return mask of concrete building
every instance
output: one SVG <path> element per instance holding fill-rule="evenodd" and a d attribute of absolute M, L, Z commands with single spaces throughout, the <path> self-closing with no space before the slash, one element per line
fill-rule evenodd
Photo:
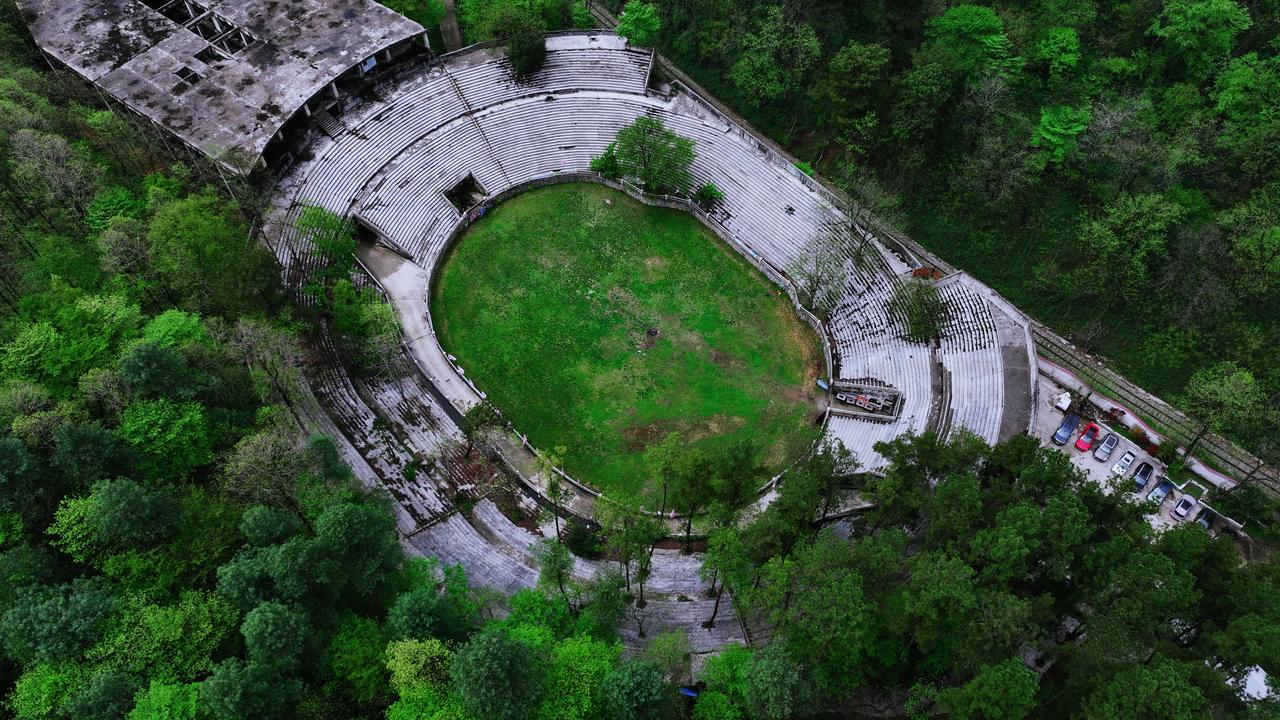
<path fill-rule="evenodd" d="M 422 26 L 370 0 L 17 0 L 35 40 L 48 56 L 80 75 L 123 104 L 196 149 L 242 172 L 252 168 L 273 152 L 291 121 L 326 111 L 345 95 L 362 89 L 366 75 L 428 49 Z"/>

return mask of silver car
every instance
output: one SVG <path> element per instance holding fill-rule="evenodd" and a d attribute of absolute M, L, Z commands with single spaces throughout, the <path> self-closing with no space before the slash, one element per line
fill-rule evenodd
<path fill-rule="evenodd" d="M 1120 437 L 1114 433 L 1109 433 L 1095 450 L 1094 453 L 1095 460 L 1102 462 L 1107 461 L 1119 443 Z"/>
<path fill-rule="evenodd" d="M 1188 495 L 1184 495 L 1171 511 L 1171 515 L 1178 520 L 1184 520 L 1198 504 L 1194 498 Z"/>
<path fill-rule="evenodd" d="M 1126 451 L 1116 463 L 1111 467 L 1111 474 L 1114 476 L 1122 476 L 1127 472 L 1137 457 L 1133 451 Z"/>

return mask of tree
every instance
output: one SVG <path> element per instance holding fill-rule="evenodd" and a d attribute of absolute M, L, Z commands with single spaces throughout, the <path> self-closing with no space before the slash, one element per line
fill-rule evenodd
<path fill-rule="evenodd" d="M 459 422 L 459 427 L 466 440 L 466 447 L 464 457 L 469 457 L 474 445 L 487 439 L 491 434 L 504 426 L 504 421 L 495 408 L 489 403 L 482 401 L 471 406 L 463 415 Z"/>
<path fill-rule="evenodd" d="M 136 681 L 127 674 L 113 670 L 104 670 L 93 675 L 85 686 L 70 696 L 60 709 L 63 716 L 86 720 L 117 720 L 133 709 Z"/>
<path fill-rule="evenodd" d="M 960 70 L 967 73 L 981 64 L 1004 59 L 1009 54 L 1010 42 L 1004 33 L 1003 23 L 992 8 L 971 4 L 961 4 L 950 8 L 940 16 L 928 22 L 927 33 L 930 40 L 947 55 Z"/>
<path fill-rule="evenodd" d="M 260 667 L 284 670 L 296 667 L 305 642 L 310 632 L 309 624 L 305 615 L 298 609 L 276 602 L 267 602 L 259 605 L 247 614 L 241 626 L 241 632 L 244 636 L 247 656 L 250 662 Z"/>
<path fill-rule="evenodd" d="M 721 693 L 713 691 L 709 691 L 699 695 L 693 710 L 693 720 L 741 720 L 744 716 L 742 712 L 728 697 Z"/>
<path fill-rule="evenodd" d="M 73 659 L 84 649 L 99 639 L 106 622 L 116 607 L 110 588 L 102 578 L 79 578 L 62 586 L 32 585 L 19 591 L 15 600 L 0 617 L 0 638 L 8 655 L 27 666 L 41 662 L 54 662 Z"/>
<path fill-rule="evenodd" d="M 248 229 L 236 218 L 236 207 L 209 192 L 171 201 L 157 209 L 148 227 L 147 238 L 154 270 L 171 293 L 178 298 L 185 309 L 246 314 L 274 295 L 279 283 L 275 259 L 268 250 L 249 239 Z"/>
<path fill-rule="evenodd" d="M 1256 437 L 1259 431 L 1275 427 L 1274 409 L 1270 406 L 1265 392 L 1257 382 L 1252 373 L 1229 361 L 1199 371 L 1188 381 L 1181 403 L 1193 417 L 1199 421 L 1200 428 L 1190 440 L 1186 451 L 1189 456 L 1208 430 L 1244 438 Z"/>
<path fill-rule="evenodd" d="M 673 629 L 661 633 L 652 638 L 645 647 L 640 656 L 657 664 L 662 670 L 667 682 L 681 682 L 689 676 L 691 661 L 692 647 L 686 633 L 681 629 Z"/>
<path fill-rule="evenodd" d="M 442 0 L 388 0 L 384 4 L 391 9 L 402 14 L 419 23 L 424 27 L 429 28 L 439 25 L 445 14 L 445 7 Z"/>
<path fill-rule="evenodd" d="M 186 590 L 175 604 L 148 603 L 136 598 L 126 598 L 118 618 L 112 623 L 108 632 L 91 652 L 93 658 L 158 683 L 175 683 L 196 681 L 208 675 L 214 668 L 213 657 L 237 626 L 239 616 L 234 607 L 217 595 Z"/>
<path fill-rule="evenodd" d="M 1198 688 L 1190 681 L 1191 669 L 1182 663 L 1177 663 L 1157 656 L 1154 664 L 1133 664 L 1124 675 L 1114 676 L 1085 700 L 1085 713 L 1086 717 L 1110 720 L 1139 716 L 1153 720 L 1190 720 L 1204 716 L 1208 703 Z"/>
<path fill-rule="evenodd" d="M 1076 146 L 1076 137 L 1086 129 L 1092 119 L 1092 111 L 1087 107 L 1077 108 L 1069 106 L 1053 106 L 1042 109 L 1039 124 L 1033 132 L 1030 142 L 1031 147 L 1042 149 L 1037 161 L 1042 168 L 1048 164 L 1061 164 Z"/>
<path fill-rule="evenodd" d="M 99 481 L 88 496 L 79 498 L 65 497 L 48 532 L 54 536 L 54 544 L 79 562 L 100 564 L 107 556 L 133 549 L 147 549 L 171 537 L 175 530 L 178 517 L 173 497 L 162 491 L 152 490 L 126 478 Z"/>
<path fill-rule="evenodd" d="M 557 588 L 562 597 L 567 601 L 568 597 L 566 583 L 571 580 L 574 564 L 573 557 L 565 545 L 555 540 L 548 538 L 543 538 L 534 544 L 532 549 L 534 557 L 539 566 L 539 585 L 547 587 Z"/>
<path fill-rule="evenodd" d="M 747 555 L 745 547 L 737 530 L 731 527 L 714 530 L 709 537 L 707 547 L 699 573 L 700 579 L 710 583 L 710 588 L 715 597 L 712 614 L 704 624 L 708 628 L 714 627 L 715 621 L 726 585 L 731 585 L 736 588 L 745 587 L 750 581 L 753 568 Z"/>
<path fill-rule="evenodd" d="M 1237 35 L 1251 27 L 1249 12 L 1233 0 L 1165 0 L 1160 17 L 1151 24 L 1148 32 L 1164 40 L 1174 54 L 1182 58 L 1192 72 L 1201 76 L 1206 75 L 1220 62 L 1230 56 Z"/>
<path fill-rule="evenodd" d="M 1217 75 L 1213 96 L 1215 100 L 1214 110 L 1224 123 L 1216 142 L 1239 158 L 1245 170 L 1251 175 L 1266 179 L 1274 179 L 1280 162 L 1280 118 L 1272 111 L 1280 101 L 1280 60 L 1274 57 L 1262 59 L 1257 53 L 1249 53 L 1231 60 Z M 1259 227 L 1249 227 L 1250 231 L 1258 231 Z M 1268 204 L 1263 207 L 1275 207 Z"/>
<path fill-rule="evenodd" d="M 547 29 L 545 21 L 535 8 L 525 5 L 504 3 L 497 5 L 488 19 L 488 35 L 494 39 L 507 45 L 507 53 L 515 74 L 519 77 L 531 75 L 543 66 L 546 56 L 545 33 Z"/>
<path fill-rule="evenodd" d="M 602 681 L 600 691 L 608 717 L 620 720 L 658 720 L 668 716 L 669 687 L 664 680 L 662 670 L 654 661 L 631 659 L 623 662 L 607 674 Z"/>
<path fill-rule="evenodd" d="M 375 620 L 346 613 L 339 622 L 338 630 L 329 643 L 330 666 L 334 674 L 342 683 L 345 689 L 345 694 L 363 705 L 373 705 L 383 699 L 388 689 L 387 671 L 383 663 L 385 644 L 382 633 Z"/>
<path fill-rule="evenodd" d="M 301 683 L 295 679 L 280 677 L 273 668 L 255 663 L 246 663 L 237 657 L 222 662 L 210 677 L 201 684 L 200 689 L 203 705 L 214 720 L 272 720 L 289 716 L 292 704 L 301 691 Z"/>
<path fill-rule="evenodd" d="M 609 643 L 592 638 L 579 636 L 569 638 L 559 643 L 552 651 L 546 677 L 544 699 L 539 713 L 542 718 L 561 720 L 589 720 L 599 715 L 605 704 L 605 698 L 601 695 L 602 683 L 617 664 L 622 651 L 621 645 L 615 642 Z"/>
<path fill-rule="evenodd" d="M 805 75 L 821 55 L 821 48 L 813 28 L 806 24 L 792 22 L 785 18 L 780 5 L 769 5 L 763 14 L 757 21 L 753 32 L 748 33 L 742 41 L 742 47 L 737 60 L 729 70 L 729 78 L 738 92 L 752 107 L 761 108 L 795 94 L 800 88 Z"/>
<path fill-rule="evenodd" d="M 846 259 L 852 244 L 848 228 L 831 218 L 806 241 L 787 266 L 787 273 L 796 285 L 800 300 L 821 317 L 829 317 L 845 293 Z"/>
<path fill-rule="evenodd" d="M 1034 48 L 1033 57 L 1048 66 L 1050 78 L 1060 78 L 1078 66 L 1080 59 L 1080 43 L 1077 31 L 1070 27 L 1050 27 L 1043 31 Z"/>
<path fill-rule="evenodd" d="M 815 672 L 819 681 L 834 692 L 849 690 L 858 683 L 863 648 L 867 639 L 868 614 L 860 575 L 852 566 L 851 547 L 829 532 L 821 532 L 814 540 L 798 545 L 788 558 L 773 557 L 761 569 L 757 588 L 750 593 L 750 605 L 768 619 L 782 639 L 791 658 Z"/>
<path fill-rule="evenodd" d="M 1029 715 L 1036 706 L 1035 697 L 1039 682 L 1038 675 L 1019 659 L 1015 658 L 991 667 L 984 666 L 978 675 L 961 687 L 944 690 L 940 696 L 940 701 L 955 720 L 1021 720 Z"/>
<path fill-rule="evenodd" d="M 889 66 L 890 50 L 883 45 L 850 41 L 832 56 L 822 77 L 810 90 L 810 101 L 823 124 L 831 128 L 843 146 L 862 148 L 869 142 L 870 131 L 878 125 L 877 116 L 873 108 L 878 89 Z"/>
<path fill-rule="evenodd" d="M 180 477 L 214 460 L 203 407 L 193 402 L 179 403 L 165 399 L 135 401 L 126 408 L 122 418 L 119 433 L 124 440 L 145 454 L 155 473 L 166 471 Z"/>
<path fill-rule="evenodd" d="M 150 686 L 138 693 L 134 707 L 129 713 L 126 720 L 197 720 L 200 704 L 200 684 L 167 684 L 152 680 Z"/>
<path fill-rule="evenodd" d="M 433 637 L 455 640 L 466 638 L 467 622 L 453 602 L 438 593 L 435 587 L 420 587 L 400 595 L 388 611 L 386 625 L 386 634 L 392 640 L 427 640 Z"/>
<path fill-rule="evenodd" d="M 803 674 L 803 668 L 791 658 L 785 645 L 771 643 L 750 656 L 744 664 L 744 697 L 753 717 L 762 720 L 786 720 L 802 713 L 810 704 L 812 690 Z"/>
<path fill-rule="evenodd" d="M 1108 308 L 1123 300 L 1139 302 L 1148 288 L 1152 269 L 1168 252 L 1171 231 L 1183 220 L 1186 210 L 1159 194 L 1124 195 L 1107 206 L 1102 216 L 1085 224 L 1080 231 L 1080 244 L 1088 249 L 1090 260 L 1071 280 L 1082 287 L 1081 294 L 1097 296 L 1099 308 Z"/>
<path fill-rule="evenodd" d="M 640 45 L 650 45 L 661 29 L 662 23 L 655 5 L 641 0 L 628 0 L 619 19 L 616 29 L 617 34 L 627 40 L 629 44 Z"/>
<path fill-rule="evenodd" d="M 619 130 L 616 141 L 616 151 L 619 170 L 623 176 L 636 180 L 646 192 L 658 194 L 686 193 L 692 183 L 690 168 L 695 157 L 694 142 L 667 129 L 660 119 L 646 115 L 638 118 L 630 125 Z"/>
<path fill-rule="evenodd" d="M 402 694 L 408 689 L 417 685 L 424 684 L 439 692 L 448 691 L 450 679 L 450 670 L 453 660 L 453 652 L 438 639 L 432 638 L 424 640 L 413 639 L 392 641 L 386 646 L 386 667 L 390 675 L 390 685 L 397 692 Z"/>
<path fill-rule="evenodd" d="M 497 720 L 519 720 L 532 717 L 539 706 L 543 693 L 543 668 L 528 646 L 510 638 L 503 630 L 494 628 L 482 631 L 456 652 L 451 673 L 455 687 L 468 711 L 475 717 L 493 718 Z"/>

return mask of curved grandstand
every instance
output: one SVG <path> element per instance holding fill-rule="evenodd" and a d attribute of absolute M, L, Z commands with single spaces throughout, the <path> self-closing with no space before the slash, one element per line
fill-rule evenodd
<path fill-rule="evenodd" d="M 651 50 L 630 47 L 611 33 L 564 33 L 547 38 L 547 64 L 532 77 L 517 81 L 501 48 L 470 48 L 398 73 L 331 122 L 319 123 L 302 158 L 287 171 L 278 186 L 266 234 L 293 284 L 302 285 L 316 261 L 312 248 L 292 228 L 304 206 L 313 204 L 355 219 L 373 244 L 360 250 L 363 262 L 400 312 L 409 351 L 421 371 L 396 383 L 369 382 L 357 387 L 338 371 L 320 378 L 318 389 L 364 477 L 386 485 L 401 502 L 400 525 L 408 544 L 448 562 L 462 562 L 476 582 L 508 590 L 533 584 L 537 568 L 528 547 L 535 537 L 482 500 L 468 518 L 452 511 L 451 497 L 476 491 L 475 482 L 447 469 L 428 480 L 406 481 L 402 469 L 408 457 L 455 453 L 459 412 L 479 400 L 478 393 L 435 340 L 427 307 L 431 278 L 448 244 L 494 203 L 515 192 L 544 183 L 599 178 L 588 173 L 589 161 L 613 140 L 618 130 L 643 115 L 657 116 L 672 130 L 696 141 L 695 183 L 713 182 L 724 191 L 725 200 L 710 217 L 677 199 L 644 197 L 629 186 L 623 189 L 650 203 L 685 206 L 765 273 L 791 291 L 785 272 L 831 218 L 845 220 L 832 195 L 760 140 L 681 84 L 656 80 Z M 1034 406 L 1035 355 L 1025 320 L 1015 309 L 963 273 L 945 277 L 936 286 L 947 311 L 939 339 L 925 343 L 908 341 L 891 302 L 897 287 L 923 263 L 900 249 L 892 251 L 865 232 L 858 251 L 837 258 L 844 273 L 842 294 L 827 323 L 817 323 L 827 343 L 832 384 L 885 389 L 901 398 L 895 413 L 878 417 L 834 402 L 826 417 L 826 436 L 843 442 L 868 472 L 884 466 L 874 443 L 929 428 L 948 435 L 965 429 L 991 443 L 1028 430 Z M 745 636 L 731 614 L 712 631 L 699 627 L 706 614 L 695 563 L 674 553 L 657 558 L 651 627 L 684 625 L 699 653 Z M 447 193 L 471 181 L 485 199 L 463 211 L 455 207 Z M 374 429 L 376 417 L 389 418 L 398 431 L 391 444 Z M 569 509 L 587 515 L 593 498 L 582 488 Z M 578 560 L 577 573 L 593 574 L 595 564 Z"/>

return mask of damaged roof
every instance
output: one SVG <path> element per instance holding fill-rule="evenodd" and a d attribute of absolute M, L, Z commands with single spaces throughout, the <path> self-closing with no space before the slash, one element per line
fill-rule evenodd
<path fill-rule="evenodd" d="M 381 50 L 424 32 L 420 25 L 371 0 L 18 0 L 18 5 L 37 43 L 49 54 L 135 110 L 214 158 L 230 151 L 257 159 L 278 130 L 300 107 L 342 73 Z"/>

